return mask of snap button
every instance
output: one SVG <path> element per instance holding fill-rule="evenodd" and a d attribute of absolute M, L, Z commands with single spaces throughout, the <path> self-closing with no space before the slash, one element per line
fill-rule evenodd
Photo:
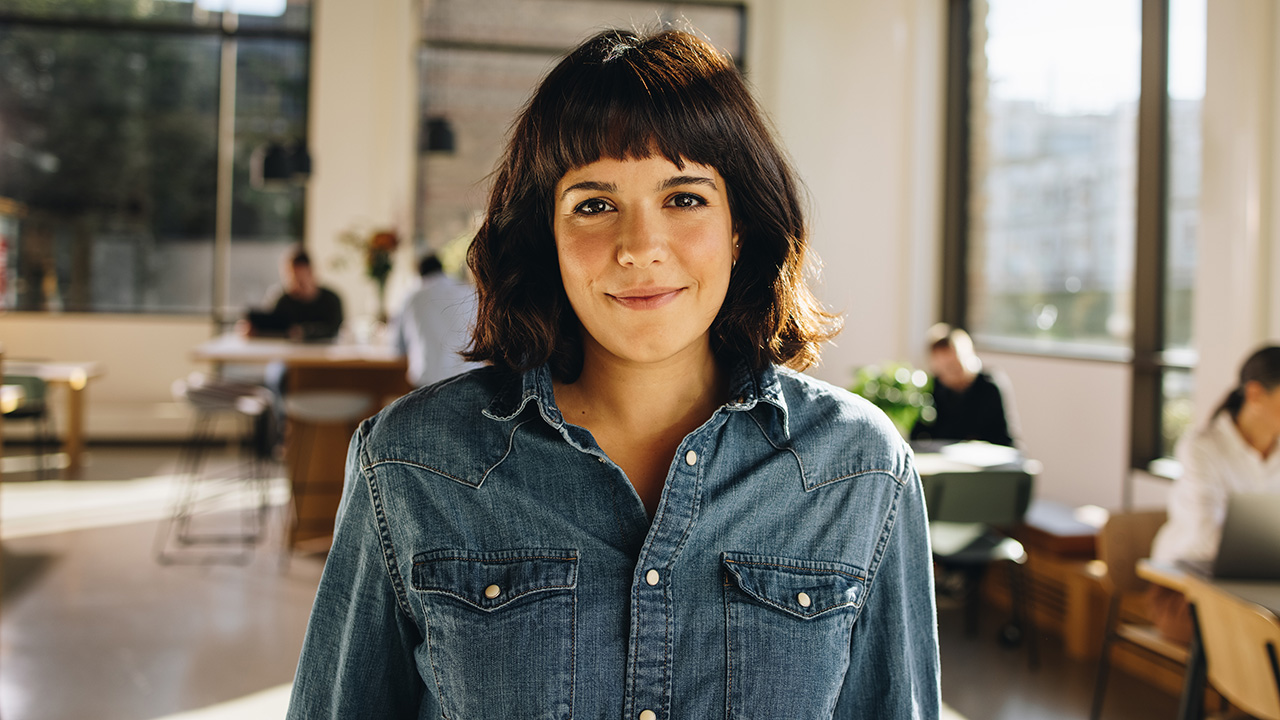
<path fill-rule="evenodd" d="M 660 582 L 660 573 L 655 569 L 649 569 L 645 576 L 645 579 L 648 585 L 655 586 Z"/>
<path fill-rule="evenodd" d="M 647 709 L 642 711 L 639 715 L 639 720 L 656 720 L 657 716 L 655 712 Z"/>
<path fill-rule="evenodd" d="M 800 592 L 797 596 L 797 600 L 801 607 L 807 608 L 811 606 L 812 602 L 811 598 L 808 594 L 804 592 Z"/>
<path fill-rule="evenodd" d="M 500 587 L 496 585 L 491 585 L 485 588 L 484 593 L 487 599 L 493 599 L 497 597 L 501 592 Z"/>
<path fill-rule="evenodd" d="M 685 462 L 691 466 L 695 465 L 698 459 L 697 453 L 693 450 L 689 450 L 685 456 Z"/>

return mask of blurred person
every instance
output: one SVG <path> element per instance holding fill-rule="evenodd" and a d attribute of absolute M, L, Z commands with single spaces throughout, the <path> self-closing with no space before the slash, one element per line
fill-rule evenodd
<path fill-rule="evenodd" d="M 911 440 L 971 441 L 976 440 L 1012 447 L 1016 446 L 1014 421 L 1007 381 L 1002 375 L 984 370 L 982 361 L 975 352 L 971 338 L 964 330 L 939 322 L 929 329 L 926 337 L 930 348 L 929 370 L 934 379 L 933 398 L 936 415 L 932 421 L 918 420 L 911 433 Z"/>
<path fill-rule="evenodd" d="M 318 284 L 309 255 L 301 245 L 293 245 L 282 256 L 280 271 L 282 287 L 268 311 L 250 311 L 245 323 L 241 324 L 241 331 L 251 336 L 283 335 L 293 340 L 327 340 L 336 337 L 343 321 L 342 299 L 333 291 Z"/>
<path fill-rule="evenodd" d="M 408 358 L 408 380 L 414 387 L 422 387 L 480 366 L 463 358 L 461 353 L 469 343 L 469 327 L 476 317 L 476 300 L 474 288 L 468 283 L 446 274 L 438 257 L 431 253 L 419 261 L 420 283 L 407 299 L 393 324 L 392 335 L 394 347 Z"/>
<path fill-rule="evenodd" d="M 1229 495 L 1237 493 L 1280 493 L 1280 346 L 1264 346 L 1250 355 L 1239 369 L 1237 384 L 1221 402 L 1204 427 L 1184 435 L 1175 447 L 1175 455 L 1183 468 L 1168 497 L 1168 520 L 1154 538 L 1151 559 L 1168 564 L 1179 560 L 1210 561 L 1216 557 Z M 1154 619 L 1167 637 L 1185 643 L 1190 639 L 1191 625 L 1185 597 L 1173 590 L 1152 585 L 1149 595 Z"/>
<path fill-rule="evenodd" d="M 940 715 L 939 664 L 930 549 L 921 486 L 909 449 L 885 414 L 857 395 L 801 374 L 840 325 L 812 296 L 803 275 L 808 243 L 798 182 L 733 63 L 697 35 L 669 30 L 653 35 L 608 30 L 583 43 L 548 73 L 518 118 L 495 177 L 484 222 L 468 252 L 480 304 L 467 358 L 490 365 L 410 393 L 362 424 L 350 446 L 345 491 L 294 682 L 289 717 L 702 719 L 711 717 L 935 719 Z"/>

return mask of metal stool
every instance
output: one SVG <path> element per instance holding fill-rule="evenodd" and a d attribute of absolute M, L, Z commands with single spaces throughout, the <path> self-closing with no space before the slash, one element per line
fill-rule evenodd
<path fill-rule="evenodd" d="M 171 387 L 175 398 L 185 401 L 195 410 L 192 431 L 180 453 L 178 463 L 179 481 L 169 519 L 158 526 L 155 549 L 157 560 L 163 564 L 243 564 L 248 562 L 254 548 L 265 536 L 269 506 L 269 479 L 265 471 L 269 458 L 251 444 L 255 420 L 271 414 L 272 394 L 262 386 L 208 377 L 194 372 L 188 378 L 175 381 Z M 239 464 L 228 472 L 205 474 L 204 467 L 218 417 L 232 417 L 246 426 L 239 445 L 242 458 Z M 220 530 L 193 528 L 197 518 L 230 509 L 239 510 L 234 528 Z M 250 493 L 250 503 L 242 504 L 244 492 Z"/>
<path fill-rule="evenodd" d="M 341 500 L 346 453 L 350 438 L 359 422 L 370 415 L 374 408 L 374 397 L 368 394 L 348 391 L 328 391 L 316 390 L 289 394 L 284 398 L 285 415 L 289 423 L 286 451 L 292 494 L 291 510 L 285 546 L 286 553 L 296 549 L 326 550 L 331 542 L 338 504 Z"/>

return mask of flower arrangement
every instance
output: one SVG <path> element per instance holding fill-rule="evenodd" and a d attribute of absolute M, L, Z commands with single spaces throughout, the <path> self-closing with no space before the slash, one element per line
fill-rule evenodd
<path fill-rule="evenodd" d="M 937 416 L 933 405 L 932 386 L 933 380 L 923 371 L 901 363 L 891 363 L 881 366 L 867 366 L 856 370 L 854 383 L 849 389 L 869 400 L 887 414 L 904 437 L 908 437 L 918 418 L 930 423 Z"/>
<path fill-rule="evenodd" d="M 376 283 L 378 298 L 377 320 L 384 323 L 388 320 L 385 302 L 386 285 L 393 265 L 394 254 L 400 243 L 398 235 L 393 229 L 379 229 L 371 231 L 349 230 L 340 236 L 341 242 L 362 255 L 365 273 Z"/>

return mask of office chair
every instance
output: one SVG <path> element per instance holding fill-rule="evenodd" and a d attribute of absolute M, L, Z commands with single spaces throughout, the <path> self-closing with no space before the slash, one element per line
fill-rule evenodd
<path fill-rule="evenodd" d="M 923 477 L 925 500 L 929 518 L 934 561 L 939 568 L 961 577 L 967 633 L 976 634 L 978 622 L 980 586 L 988 568 L 995 563 L 1008 563 L 1012 602 L 1012 619 L 999 632 L 1003 644 L 1015 645 L 1023 640 L 1027 640 L 1029 665 L 1033 669 L 1039 665 L 1029 584 L 1025 567 L 1028 557 L 1023 545 L 1003 532 L 1021 523 L 1029 504 L 1033 487 L 1033 474 L 1024 470 L 988 470 L 972 472 L 939 473 Z"/>
<path fill-rule="evenodd" d="M 1209 681 L 1228 702 L 1253 717 L 1263 720 L 1280 720 L 1280 663 L 1277 658 L 1280 647 L 1280 621 L 1274 613 L 1195 576 L 1188 576 L 1186 594 L 1195 610 Z"/>
<path fill-rule="evenodd" d="M 46 476 L 46 467 L 45 456 L 46 444 L 52 440 L 49 407 L 47 400 L 47 385 L 44 380 L 36 376 L 18 375 L 3 375 L 3 384 L 19 386 L 22 390 L 22 398 L 11 408 L 3 408 L 4 421 L 29 420 L 34 424 L 33 442 L 37 464 L 37 479 L 44 480 Z"/>
<path fill-rule="evenodd" d="M 1123 611 L 1124 599 L 1139 596 L 1148 584 L 1137 576 L 1135 569 L 1138 560 L 1148 556 L 1156 533 L 1166 520 L 1165 510 L 1111 514 L 1096 538 L 1098 558 L 1105 567 L 1105 573 L 1099 578 L 1109 597 L 1109 607 L 1103 631 L 1103 639 L 1090 716 L 1090 720 L 1098 720 L 1101 716 L 1109 676 L 1112 650 L 1117 642 L 1127 643 L 1143 651 L 1177 664 L 1186 665 L 1189 648 L 1164 638 L 1156 627 L 1143 618 L 1126 616 Z"/>

